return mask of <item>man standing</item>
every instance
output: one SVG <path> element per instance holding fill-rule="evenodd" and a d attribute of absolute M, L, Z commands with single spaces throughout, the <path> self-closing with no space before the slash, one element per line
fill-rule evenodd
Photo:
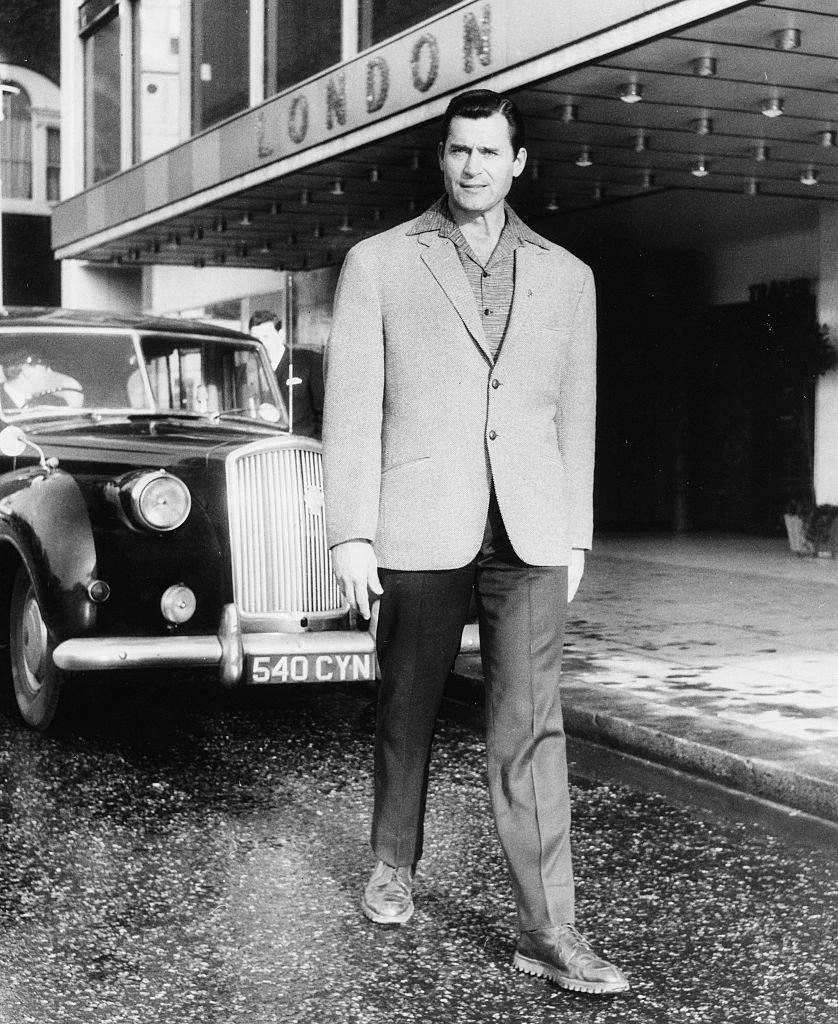
<path fill-rule="evenodd" d="M 292 419 L 291 429 L 296 434 L 319 439 L 321 435 L 324 395 L 322 355 L 311 348 L 295 347 L 292 354 L 286 344 L 281 321 L 272 311 L 262 310 L 254 313 L 249 320 L 249 332 L 265 344 L 289 415 Z"/>
<path fill-rule="evenodd" d="M 342 271 L 327 356 L 324 432 L 327 526 L 336 576 L 350 605 L 368 618 L 370 596 L 381 595 L 377 639 L 381 675 L 375 749 L 375 796 L 371 840 L 377 862 L 363 896 L 362 910 L 375 923 L 404 923 L 412 916 L 414 868 L 422 853 L 427 774 L 434 723 L 474 590 L 478 610 L 485 685 L 489 787 L 496 824 L 511 876 L 521 930 L 513 965 L 581 992 L 610 993 L 629 988 L 624 974 L 597 955 L 574 927 L 574 890 L 570 851 L 570 817 L 565 742 L 558 689 L 566 607 L 579 584 L 591 539 L 595 388 L 595 296 L 591 271 L 569 253 L 531 231 L 504 201 L 526 161 L 522 118 L 510 99 L 482 89 L 453 98 L 442 121 L 438 156 L 447 194 L 417 219 L 360 243 L 349 252 Z"/>

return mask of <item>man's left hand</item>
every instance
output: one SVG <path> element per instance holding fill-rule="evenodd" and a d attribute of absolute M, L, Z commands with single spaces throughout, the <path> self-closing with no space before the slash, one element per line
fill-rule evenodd
<path fill-rule="evenodd" d="M 584 572 L 585 562 L 585 551 L 580 549 L 572 549 L 568 571 L 568 603 L 572 602 L 575 596 L 581 581 Z"/>

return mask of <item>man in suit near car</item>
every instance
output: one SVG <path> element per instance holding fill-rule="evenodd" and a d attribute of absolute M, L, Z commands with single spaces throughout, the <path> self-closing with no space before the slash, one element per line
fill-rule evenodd
<path fill-rule="evenodd" d="M 254 313 L 249 319 L 249 332 L 265 344 L 287 409 L 292 419 L 292 430 L 295 434 L 319 439 L 321 435 L 324 394 L 322 353 L 309 348 L 295 347 L 292 353 L 286 343 L 281 320 L 272 310 L 262 310 Z"/>
<path fill-rule="evenodd" d="M 360 243 L 349 252 L 342 271 L 327 354 L 324 430 L 327 527 L 335 571 L 348 603 L 368 618 L 371 598 L 380 597 L 377 643 L 381 672 L 376 738 L 372 845 L 377 861 L 361 903 L 367 918 L 378 923 L 405 923 L 413 913 L 413 876 L 422 852 L 428 766 L 435 719 L 474 591 L 478 612 L 486 693 L 489 784 L 495 821 L 510 870 L 520 929 L 514 966 L 575 990 L 605 994 L 629 988 L 623 972 L 597 955 L 575 927 L 565 738 L 558 689 L 566 607 L 580 581 L 591 540 L 595 404 L 595 292 L 589 268 L 527 227 L 504 201 L 526 161 L 522 118 L 510 99 L 484 89 L 454 97 L 442 122 L 438 154 L 447 194 L 419 218 Z"/>

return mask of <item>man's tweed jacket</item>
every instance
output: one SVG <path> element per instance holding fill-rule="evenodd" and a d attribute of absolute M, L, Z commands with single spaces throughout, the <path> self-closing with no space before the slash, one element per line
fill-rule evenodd
<path fill-rule="evenodd" d="M 483 538 L 492 479 L 508 535 L 519 558 L 533 565 L 567 565 L 571 548 L 591 547 L 595 411 L 595 292 L 591 270 L 565 250 L 522 226 L 526 243 L 516 250 L 514 299 L 507 330 L 496 363 L 492 363 L 476 302 L 452 241 L 422 227 L 420 218 L 358 243 L 347 255 L 336 293 L 334 321 L 326 353 L 326 396 L 324 414 L 324 484 L 329 545 L 356 538 L 372 541 L 380 566 L 407 571 L 463 567 L 477 554 Z"/>

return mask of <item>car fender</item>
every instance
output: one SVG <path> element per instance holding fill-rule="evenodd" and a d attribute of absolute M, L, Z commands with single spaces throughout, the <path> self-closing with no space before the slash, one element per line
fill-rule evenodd
<path fill-rule="evenodd" d="M 45 619 L 57 639 L 91 633 L 96 621 L 96 606 L 87 593 L 89 585 L 96 577 L 96 549 L 87 507 L 79 487 L 73 477 L 60 470 L 46 470 L 35 467 L 12 472 L 0 479 L 0 541 L 11 543 L 17 550 L 29 572 Z M 13 582 L 10 578 L 4 583 L 9 590 Z"/>

